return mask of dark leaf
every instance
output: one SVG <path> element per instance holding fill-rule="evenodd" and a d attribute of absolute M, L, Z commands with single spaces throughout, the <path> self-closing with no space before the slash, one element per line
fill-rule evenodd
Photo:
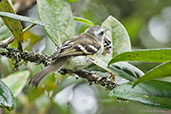
<path fill-rule="evenodd" d="M 160 81 L 154 80 L 156 81 L 151 81 L 143 83 L 142 83 L 138 85 L 134 88 L 132 88 L 133 83 L 131 82 L 124 84 L 115 88 L 110 92 L 109 96 L 116 97 L 129 100 L 136 101 L 145 104 L 158 107 L 166 108 L 171 109 L 171 83 Z"/>
<path fill-rule="evenodd" d="M 140 83 L 146 81 L 152 80 L 153 79 L 160 78 L 164 77 L 171 76 L 171 61 L 169 62 L 168 62 L 161 64 L 154 68 L 149 71 L 135 82 L 134 85 L 135 86 Z"/>
<path fill-rule="evenodd" d="M 109 63 L 110 64 L 115 63 L 113 62 L 124 61 L 138 61 L 153 62 L 166 62 L 171 60 L 171 48 L 165 48 L 161 49 L 151 49 L 141 50 L 126 52 L 120 54 L 115 56 Z"/>

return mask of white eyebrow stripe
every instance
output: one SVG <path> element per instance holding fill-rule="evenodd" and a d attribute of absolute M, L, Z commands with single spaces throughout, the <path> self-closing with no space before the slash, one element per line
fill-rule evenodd
<path fill-rule="evenodd" d="M 79 44 L 78 46 L 83 52 L 83 53 L 87 54 L 91 53 L 87 51 L 83 46 Z"/>
<path fill-rule="evenodd" d="M 90 48 L 96 52 L 98 51 L 98 49 L 92 45 L 88 45 Z"/>

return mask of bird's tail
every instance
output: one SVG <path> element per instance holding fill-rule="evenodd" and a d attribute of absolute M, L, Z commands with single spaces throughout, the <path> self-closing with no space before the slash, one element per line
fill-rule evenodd
<path fill-rule="evenodd" d="M 64 61 L 60 59 L 56 61 L 49 65 L 45 67 L 44 68 L 44 69 L 40 71 L 40 72 L 33 76 L 29 82 L 29 86 L 30 85 L 37 87 L 44 77 L 45 77 L 50 73 L 56 70 L 57 71 L 59 71 L 63 65 L 65 61 Z"/>

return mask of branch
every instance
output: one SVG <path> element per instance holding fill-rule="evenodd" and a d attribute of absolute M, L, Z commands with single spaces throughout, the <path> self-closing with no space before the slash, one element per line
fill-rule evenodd
<path fill-rule="evenodd" d="M 0 45 L 0 48 L 3 48 L 7 50 L 8 51 L 0 53 L 0 55 L 8 57 L 8 58 L 20 61 L 23 60 L 26 62 L 31 61 L 29 62 L 34 62 L 38 64 L 44 64 L 45 66 L 49 64 L 51 61 L 47 55 L 43 55 L 32 53 L 34 52 L 21 51 L 18 49 L 3 47 L 3 45 Z"/>
<path fill-rule="evenodd" d="M 115 81 L 108 77 L 101 77 L 92 72 L 84 70 L 74 71 L 72 71 L 63 69 L 59 72 L 62 74 L 64 74 L 68 73 L 72 75 L 75 74 L 82 78 L 83 78 L 87 79 L 90 84 L 92 84 L 92 83 L 100 85 L 106 88 L 107 89 L 111 90 L 117 86 L 119 85 L 113 82 Z"/>
<path fill-rule="evenodd" d="M 1 46 L 0 44 L 0 48 L 3 48 L 7 50 L 8 51 L 2 52 L 1 51 L 0 55 L 8 57 L 8 58 L 16 60 L 15 68 L 16 67 L 18 67 L 18 64 L 17 63 L 22 61 L 23 59 L 26 62 L 31 61 L 29 62 L 34 62 L 38 64 L 44 64 L 46 66 L 50 64 L 51 62 L 51 57 L 46 55 L 36 54 L 32 52 L 22 51 L 21 51 L 18 49 L 10 48 L 6 47 L 5 48 L 3 44 Z M 59 72 L 62 74 L 64 74 L 68 73 L 72 75 L 75 74 L 82 78 L 83 78 L 87 79 L 90 84 L 92 84 L 92 83 L 100 85 L 106 88 L 107 89 L 111 90 L 117 86 L 117 85 L 113 80 L 108 77 L 101 77 L 97 75 L 96 74 L 89 71 L 84 70 L 76 71 L 72 71 L 63 69 Z"/>

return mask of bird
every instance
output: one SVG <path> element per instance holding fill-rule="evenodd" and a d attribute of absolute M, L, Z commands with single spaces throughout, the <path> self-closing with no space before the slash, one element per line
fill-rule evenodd
<path fill-rule="evenodd" d="M 105 40 L 105 33 L 107 30 L 108 29 L 103 29 L 102 27 L 98 25 L 94 25 L 87 29 L 86 29 L 84 33 L 77 35 L 65 41 L 58 46 L 51 56 L 52 61 L 50 65 L 44 67 L 40 72 L 33 76 L 29 82 L 29 85 L 35 86 L 37 88 L 40 83 L 44 77 L 45 77 L 50 73 L 54 71 L 59 71 L 60 69 L 64 69 L 74 71 L 76 71 L 84 69 L 92 63 L 88 60 L 87 55 L 101 55 L 104 49 L 104 42 L 108 40 L 109 39 Z"/>

